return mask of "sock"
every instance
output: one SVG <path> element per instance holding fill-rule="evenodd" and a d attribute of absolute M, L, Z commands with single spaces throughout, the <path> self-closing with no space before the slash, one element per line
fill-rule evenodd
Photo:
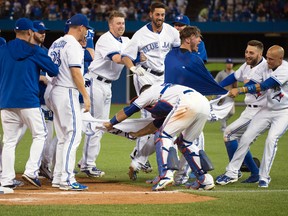
<path fill-rule="evenodd" d="M 259 173 L 259 169 L 254 161 L 251 153 L 250 150 L 249 150 L 246 155 L 244 159 L 244 162 L 248 169 L 250 170 L 252 176 L 253 175 L 258 175 Z"/>
<path fill-rule="evenodd" d="M 228 154 L 229 160 L 230 162 L 231 160 L 232 159 L 234 154 L 237 149 L 238 145 L 238 141 L 237 140 L 233 140 L 231 141 L 225 142 L 225 146 Z"/>

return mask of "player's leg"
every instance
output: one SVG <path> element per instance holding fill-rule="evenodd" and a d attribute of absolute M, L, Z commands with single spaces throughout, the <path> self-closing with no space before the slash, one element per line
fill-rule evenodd
<path fill-rule="evenodd" d="M 288 114 L 288 109 L 284 109 L 276 112 L 275 113 L 271 112 L 266 114 L 269 114 L 271 118 L 273 118 L 265 143 L 264 151 L 261 163 L 259 172 L 260 178 L 259 183 L 259 187 L 268 187 L 269 184 L 271 180 L 270 175 L 269 176 L 272 166 L 272 165 L 276 155 L 278 141 L 285 132 L 287 131 L 288 127 L 288 118 L 283 118 L 283 116 L 287 116 Z"/>
<path fill-rule="evenodd" d="M 24 179 L 29 181 L 32 184 L 37 187 L 41 186 L 40 182 L 38 179 L 38 173 L 41 162 L 41 159 L 43 150 L 47 137 L 47 129 L 43 113 L 42 114 L 42 109 L 39 107 L 40 108 L 22 109 L 20 110 L 23 121 L 27 126 L 30 130 L 32 135 L 32 144 L 30 148 L 30 155 L 26 165 L 23 177 Z"/>
<path fill-rule="evenodd" d="M 224 132 L 224 136 L 225 146 L 228 154 L 229 160 L 230 162 L 238 146 L 238 141 L 246 130 L 251 121 L 251 120 L 256 114 L 259 110 L 259 108 L 251 108 L 247 107 L 242 113 L 240 117 L 238 119 L 228 126 Z M 244 161 L 244 162 L 250 171 L 252 175 L 258 175 L 259 170 L 253 159 L 253 157 L 250 151 L 251 150 L 249 150 L 246 155 Z M 242 182 L 244 183 L 251 183 L 254 181 L 250 182 L 250 179 L 246 179 Z M 241 175 L 239 170 L 239 172 L 239 178 Z M 255 181 L 259 181 L 256 178 Z"/>
<path fill-rule="evenodd" d="M 190 179 L 188 178 L 195 178 L 195 174 L 192 172 L 191 174 L 191 169 L 185 158 L 182 153 L 181 157 L 180 155 L 179 166 L 179 170 L 175 172 L 174 178 L 175 184 L 175 185 L 179 185 L 184 184 Z M 193 141 L 193 145 L 196 145 L 200 150 L 204 150 L 204 134 L 205 133 L 201 132 L 200 136 L 196 139 Z"/>
<path fill-rule="evenodd" d="M 81 171 L 86 173 L 89 177 L 101 177 L 106 173 L 96 168 L 96 160 L 100 152 L 101 142 L 100 142 L 104 132 L 101 130 L 95 130 L 95 134 L 91 136 L 85 136 L 82 157 L 78 163 Z M 99 119 L 109 119 L 109 116 L 111 104 L 112 91 L 111 90 L 111 84 L 104 83 L 93 78 L 90 87 L 89 92 L 91 103 L 91 114 L 94 118 Z"/>
<path fill-rule="evenodd" d="M 226 168 L 226 173 L 216 180 L 217 183 L 223 185 L 234 182 L 238 180 L 238 172 L 248 151 L 249 151 L 249 147 L 254 140 L 262 133 L 267 129 L 270 124 L 270 119 L 260 114 L 265 112 L 265 109 L 261 109 L 255 116 L 252 120 L 244 134 L 243 134 L 241 138 L 237 149 L 233 156 L 232 160 L 230 162 Z"/>
<path fill-rule="evenodd" d="M 14 167 L 15 161 L 15 149 L 20 137 L 23 124 L 21 118 L 19 114 L 18 109 L 12 109 L 8 110 L 5 109 L 1 110 L 1 116 L 3 132 L 3 138 L 2 161 L 2 173 L 1 184 L 2 186 L 15 187 L 13 184 L 13 180 L 15 177 L 15 171 Z"/>
<path fill-rule="evenodd" d="M 66 99 L 66 103 L 61 103 L 62 108 L 66 112 L 60 116 L 60 121 L 64 127 L 65 141 L 63 147 L 62 158 L 63 156 L 62 172 L 60 184 L 60 189 L 65 190 L 70 190 L 70 189 L 74 190 L 74 184 L 78 184 L 75 186 L 79 186 L 81 190 L 87 189 L 87 186 L 81 185 L 76 182 L 74 171 L 76 156 L 76 151 L 81 142 L 82 130 L 82 122 L 80 106 L 79 101 L 79 94 L 78 90 L 74 89 L 69 89 L 67 93 L 68 93 L 70 98 Z"/>

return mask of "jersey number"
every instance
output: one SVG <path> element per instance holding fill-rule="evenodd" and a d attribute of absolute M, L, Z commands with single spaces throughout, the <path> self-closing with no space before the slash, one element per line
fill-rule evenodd
<path fill-rule="evenodd" d="M 50 54 L 52 58 L 52 60 L 59 68 L 61 64 L 60 54 L 60 50 L 57 51 L 59 52 L 54 51 L 50 53 L 52 54 Z"/>

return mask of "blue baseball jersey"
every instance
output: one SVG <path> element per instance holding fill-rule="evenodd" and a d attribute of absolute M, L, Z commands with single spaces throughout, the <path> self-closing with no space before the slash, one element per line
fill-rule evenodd
<path fill-rule="evenodd" d="M 198 51 L 194 53 L 201 58 L 204 62 L 207 62 L 208 59 L 206 50 L 205 43 L 203 41 L 200 41 L 199 45 L 198 43 Z"/>
<path fill-rule="evenodd" d="M 165 65 L 164 82 L 169 83 L 178 84 L 193 88 L 194 89 L 204 95 L 217 95 L 226 94 L 227 90 L 218 85 L 218 84 L 206 68 L 202 60 L 196 55 L 189 51 L 181 48 L 177 48 L 170 51 L 167 55 L 165 59 Z"/>
<path fill-rule="evenodd" d="M 58 75 L 58 68 L 52 61 L 41 47 L 29 43 L 23 40 L 17 38 L 3 45 L 0 50 L 0 109 L 13 108 L 31 108 L 40 107 L 39 92 L 39 78 L 40 70 L 46 71 L 50 77 Z"/>

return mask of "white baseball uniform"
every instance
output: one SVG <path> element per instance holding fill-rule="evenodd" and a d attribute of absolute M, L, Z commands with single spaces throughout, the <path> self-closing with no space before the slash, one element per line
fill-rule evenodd
<path fill-rule="evenodd" d="M 168 24 L 163 23 L 163 27 L 160 33 L 153 32 L 152 29 L 151 23 L 148 23 L 136 32 L 133 36 L 126 49 L 124 50 L 122 55 L 128 57 L 132 60 L 135 60 L 138 52 L 143 53 L 147 59 L 144 63 L 140 63 L 143 68 L 147 70 L 144 76 L 133 75 L 134 86 L 138 96 L 140 91 L 143 85 L 147 84 L 164 83 L 164 60 L 167 54 L 172 48 L 180 46 L 180 39 L 179 32 L 174 28 Z M 145 164 L 148 158 L 148 153 L 152 154 L 151 153 L 151 149 L 145 149 L 143 152 L 142 149 L 146 143 L 151 141 L 152 144 L 154 143 L 154 139 L 152 134 L 152 136 L 145 136 L 138 139 L 137 138 L 136 149 L 138 153 L 142 151 L 144 154 L 147 153 L 147 155 L 139 155 L 141 159 L 134 157 L 137 162 L 136 164 Z M 141 110 L 141 118 L 147 118 L 151 116 L 147 111 Z M 130 155 L 134 155 L 134 151 Z M 154 147 L 153 145 L 148 146 Z"/>
<path fill-rule="evenodd" d="M 245 94 L 245 103 L 247 106 L 241 114 L 239 118 L 229 125 L 227 127 L 224 132 L 224 138 L 225 142 L 239 139 L 245 131 L 251 120 L 255 114 L 259 111 L 261 107 L 265 106 L 266 102 L 266 96 L 265 92 L 261 92 L 256 94 Z M 255 81 L 255 82 L 259 83 L 265 80 L 265 75 L 261 74 L 265 71 L 261 68 L 266 67 L 266 60 L 263 58 L 261 62 L 257 65 L 251 69 L 251 66 L 246 63 L 242 64 L 238 70 L 234 74 L 236 80 L 245 83 L 251 80 Z M 255 73 L 259 74 L 261 75 L 254 76 Z"/>
<path fill-rule="evenodd" d="M 101 36 L 96 43 L 95 48 L 95 54 L 94 59 L 88 68 L 90 77 L 91 84 L 87 91 L 90 96 L 91 104 L 91 114 L 94 118 L 101 119 L 107 119 L 109 118 L 111 103 L 112 94 L 111 87 L 111 83 L 119 78 L 124 66 L 123 64 L 118 64 L 111 60 L 114 54 L 121 54 L 130 39 L 127 37 L 123 37 L 117 38 L 109 31 Z M 77 163 L 81 166 L 81 170 L 96 167 L 96 160 L 99 154 L 101 145 L 100 143 L 103 133 L 101 130 L 97 130 L 93 136 L 86 136 L 84 145 L 83 150 L 83 154 L 81 160 Z"/>
<path fill-rule="evenodd" d="M 75 183 L 74 169 L 76 157 L 76 151 L 81 141 L 82 124 L 79 100 L 79 92 L 73 80 L 70 67 L 79 67 L 83 73 L 84 67 L 84 52 L 82 47 L 78 41 L 71 35 L 66 35 L 54 41 L 49 50 L 48 54 L 51 58 L 59 67 L 59 75 L 55 78 L 53 87 L 50 94 L 50 98 L 52 102 L 52 109 L 54 113 L 54 124 L 56 133 L 58 140 L 56 154 L 56 159 L 52 185 L 67 185 Z"/>
<path fill-rule="evenodd" d="M 266 70 L 268 73 L 280 86 L 273 89 L 267 89 L 267 105 L 261 108 L 261 109 L 253 118 L 246 131 L 243 135 L 238 146 L 238 148 L 234 155 L 232 160 L 226 168 L 226 175 L 232 178 L 237 177 L 237 173 L 248 150 L 250 145 L 253 141 L 256 138 L 270 126 L 267 138 L 266 139 L 264 151 L 259 171 L 260 179 L 264 181 L 269 184 L 271 180 L 269 174 L 276 154 L 277 148 L 277 144 L 280 137 L 285 133 L 288 128 L 288 72 L 288 61 L 283 60 L 281 65 L 274 71 L 270 69 L 268 71 L 268 65 Z"/>

